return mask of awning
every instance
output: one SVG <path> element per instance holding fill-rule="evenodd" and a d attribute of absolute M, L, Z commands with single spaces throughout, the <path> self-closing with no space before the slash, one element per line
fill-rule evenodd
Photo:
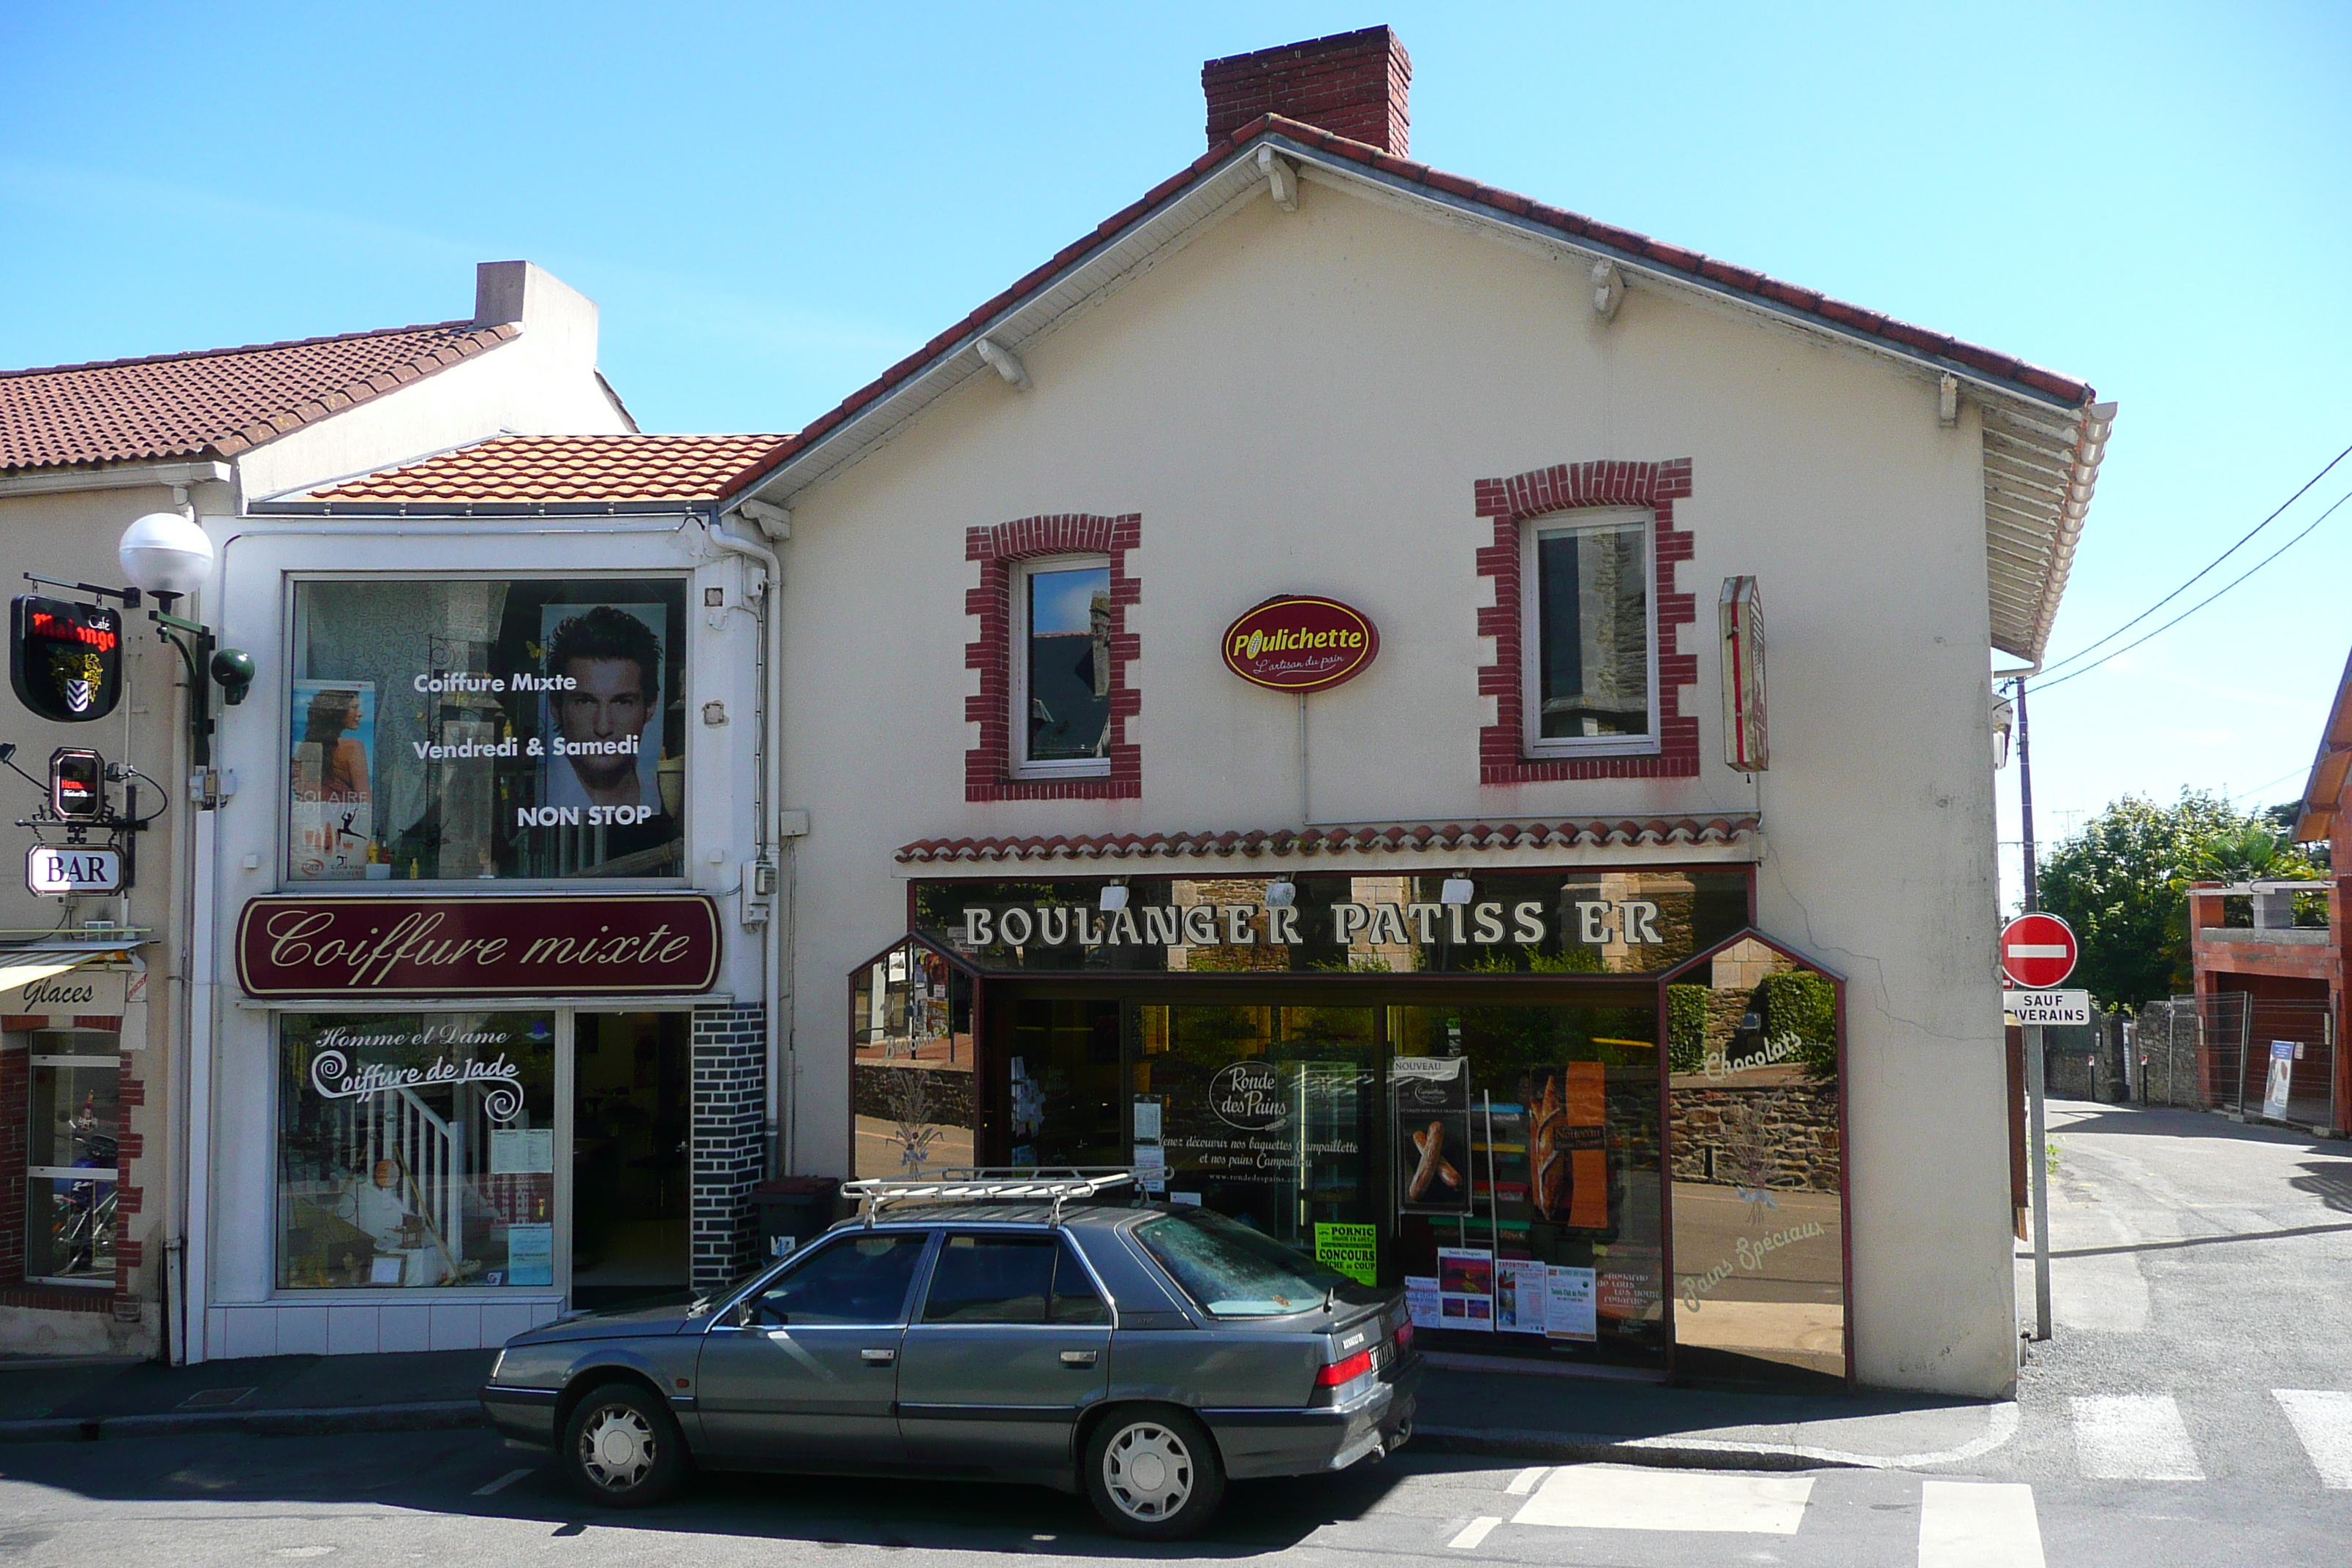
<path fill-rule="evenodd" d="M 21 954 L 9 958 L 0 958 L 0 991 L 5 991 L 56 975 L 106 955 L 100 952 L 60 953 L 45 952 Z"/>

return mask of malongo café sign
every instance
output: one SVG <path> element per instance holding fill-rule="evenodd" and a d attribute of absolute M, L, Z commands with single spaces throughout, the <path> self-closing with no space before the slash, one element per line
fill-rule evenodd
<path fill-rule="evenodd" d="M 717 978 L 721 946 L 716 908 L 707 896 L 667 893 L 611 896 L 538 895 L 451 899 L 261 897 L 248 901 L 239 918 L 235 948 L 240 985 L 253 997 L 290 999 L 695 994 L 708 990 Z"/>

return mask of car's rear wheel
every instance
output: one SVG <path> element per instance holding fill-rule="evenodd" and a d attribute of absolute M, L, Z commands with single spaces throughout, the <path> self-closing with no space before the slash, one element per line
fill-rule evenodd
<path fill-rule="evenodd" d="M 640 1385 L 614 1383 L 593 1389 L 571 1413 L 558 1450 L 562 1467 L 574 1489 L 597 1503 L 618 1507 L 651 1506 L 669 1500 L 685 1479 L 687 1463 L 682 1439 L 663 1401 Z"/>
<path fill-rule="evenodd" d="M 1169 1407 L 1139 1406 L 1113 1411 L 1092 1429 L 1083 1463 L 1088 1495 L 1099 1517 L 1114 1532 L 1139 1539 L 1176 1539 L 1191 1535 L 1207 1524 L 1221 1504 L 1225 1481 L 1213 1443 L 1197 1418 Z"/>

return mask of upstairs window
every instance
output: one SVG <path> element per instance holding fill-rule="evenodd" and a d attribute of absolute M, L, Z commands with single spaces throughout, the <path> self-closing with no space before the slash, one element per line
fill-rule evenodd
<path fill-rule="evenodd" d="M 1108 774 L 1111 731 L 1110 565 L 1107 556 L 1065 556 L 1023 563 L 1013 577 L 1015 630 L 1012 675 L 1013 731 L 1019 740 L 1014 775 L 1030 779 Z"/>
<path fill-rule="evenodd" d="M 1524 531 L 1525 709 L 1529 717 L 1524 746 L 1530 756 L 1639 754 L 1658 751 L 1654 558 L 1648 513 L 1614 510 L 1561 514 L 1528 522 Z"/>

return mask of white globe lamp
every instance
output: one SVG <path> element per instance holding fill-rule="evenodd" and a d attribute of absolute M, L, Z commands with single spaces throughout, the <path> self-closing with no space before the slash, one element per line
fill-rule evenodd
<path fill-rule="evenodd" d="M 125 577 L 131 584 L 164 599 L 166 603 L 196 591 L 210 574 L 216 554 L 212 540 L 194 521 L 175 512 L 157 512 L 140 517 L 126 529 L 118 545 L 118 560 Z"/>

